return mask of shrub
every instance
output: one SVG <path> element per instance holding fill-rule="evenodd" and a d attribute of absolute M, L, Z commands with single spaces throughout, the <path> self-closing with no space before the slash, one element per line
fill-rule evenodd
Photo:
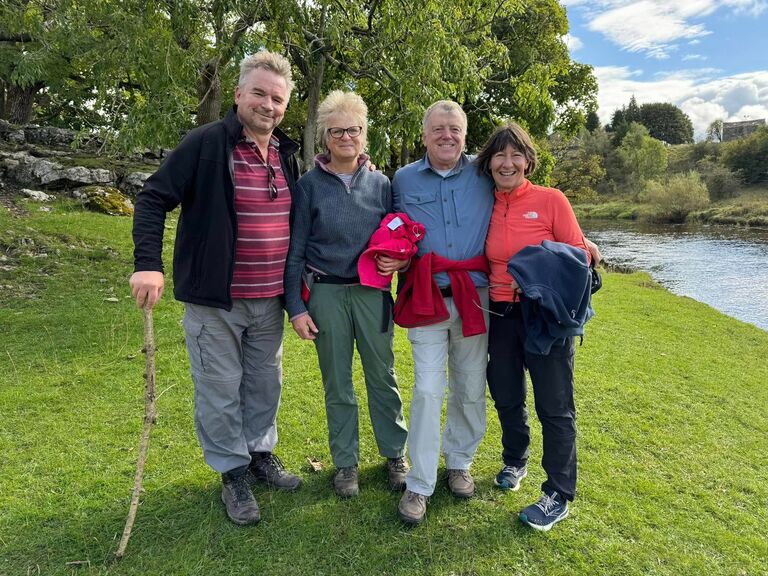
<path fill-rule="evenodd" d="M 698 161 L 697 170 L 701 175 L 708 191 L 710 201 L 716 201 L 735 197 L 740 187 L 740 182 L 736 174 L 724 166 L 715 162 L 708 158 Z"/>
<path fill-rule="evenodd" d="M 698 173 L 694 171 L 671 176 L 666 183 L 654 180 L 648 181 L 641 199 L 651 205 L 645 214 L 646 218 L 658 221 L 675 222 L 683 222 L 690 212 L 703 209 L 708 205 L 709 201 L 707 189 Z"/>

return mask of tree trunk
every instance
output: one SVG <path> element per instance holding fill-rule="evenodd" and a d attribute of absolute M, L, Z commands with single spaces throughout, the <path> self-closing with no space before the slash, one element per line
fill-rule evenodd
<path fill-rule="evenodd" d="M 197 94 L 198 98 L 197 121 L 197 125 L 200 126 L 219 119 L 221 111 L 221 85 L 218 66 L 216 62 L 209 62 L 204 67 L 198 80 L 198 87 Z"/>
<path fill-rule="evenodd" d="M 324 74 L 325 60 L 321 57 L 315 62 L 316 66 L 311 70 L 311 74 L 306 77 L 308 85 L 307 108 L 307 120 L 303 132 L 303 148 L 302 153 L 303 169 L 306 171 L 310 170 L 314 165 L 316 128 L 317 124 L 317 108 L 319 104 Z"/>
<path fill-rule="evenodd" d="M 7 119 L 6 112 L 7 85 L 4 81 L 0 79 L 0 119 Z"/>
<path fill-rule="evenodd" d="M 401 143 L 400 162 L 400 167 L 406 166 L 409 162 L 410 154 L 407 139 L 404 135 Z"/>
<path fill-rule="evenodd" d="M 6 107 L 8 121 L 14 124 L 21 125 L 28 124 L 32 118 L 32 111 L 35 95 L 42 86 L 39 84 L 21 87 L 12 83 L 7 86 Z"/>

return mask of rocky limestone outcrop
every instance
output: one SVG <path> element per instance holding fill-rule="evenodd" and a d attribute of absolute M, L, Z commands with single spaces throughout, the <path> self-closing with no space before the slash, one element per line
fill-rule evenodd
<path fill-rule="evenodd" d="M 25 151 L 15 152 L 0 152 L 0 173 L 22 185 L 52 189 L 72 188 L 90 184 L 114 185 L 116 181 L 116 176 L 114 172 L 101 168 L 88 168 L 84 166 L 74 166 L 68 167 L 59 162 L 43 158 L 38 158 Z"/>

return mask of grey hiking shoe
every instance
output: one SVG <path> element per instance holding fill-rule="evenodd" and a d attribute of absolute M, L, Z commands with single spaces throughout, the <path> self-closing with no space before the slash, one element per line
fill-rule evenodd
<path fill-rule="evenodd" d="M 389 485 L 392 490 L 397 491 L 402 491 L 405 487 L 406 475 L 410 468 L 404 456 L 396 458 L 387 458 L 387 468 Z"/>
<path fill-rule="evenodd" d="M 251 491 L 246 478 L 246 470 L 241 471 L 232 471 L 222 474 L 222 478 L 223 486 L 221 496 L 222 501 L 226 508 L 227 515 L 232 522 L 239 525 L 249 525 L 258 523 L 260 520 L 260 513 L 258 505 Z"/>
<path fill-rule="evenodd" d="M 358 476 L 358 466 L 352 466 L 350 467 L 343 467 L 338 469 L 334 477 L 333 483 L 336 494 L 341 497 L 353 497 L 359 495 Z"/>
<path fill-rule="evenodd" d="M 401 498 L 398 508 L 398 513 L 401 520 L 410 524 L 417 524 L 421 523 L 425 516 L 426 512 L 428 497 L 408 490 L 406 490 Z"/>
<path fill-rule="evenodd" d="M 473 479 L 468 470 L 448 469 L 448 485 L 451 492 L 456 496 L 462 498 L 469 498 L 473 496 L 475 491 L 475 484 Z"/>
<path fill-rule="evenodd" d="M 494 479 L 494 484 L 504 490 L 517 491 L 520 487 L 521 480 L 527 476 L 527 466 L 517 467 L 505 465 Z"/>
<path fill-rule="evenodd" d="M 287 471 L 279 458 L 275 454 L 271 453 L 251 453 L 252 460 L 248 468 L 249 476 L 248 480 L 251 485 L 258 483 L 263 483 L 275 488 L 287 490 L 296 490 L 301 486 L 302 482 L 300 477 Z"/>

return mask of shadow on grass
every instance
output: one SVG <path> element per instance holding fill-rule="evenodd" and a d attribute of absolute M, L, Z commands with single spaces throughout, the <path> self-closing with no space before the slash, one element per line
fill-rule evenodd
<path fill-rule="evenodd" d="M 111 560 L 121 536 L 130 494 L 114 499 L 114 486 L 94 485 L 91 491 L 99 495 L 83 507 L 75 498 L 67 499 L 49 515 L 31 510 L 26 518 L 10 519 L 15 533 L 3 537 L 5 548 L 0 573 L 35 574 L 70 574 L 75 568 L 67 562 L 81 563 L 77 574 L 242 574 L 244 569 L 261 574 L 293 573 L 306 574 L 443 574 L 449 566 L 457 574 L 493 573 L 498 567 L 515 564 L 527 548 L 527 540 L 537 537 L 519 525 L 494 493 L 469 500 L 455 499 L 441 482 L 429 505 L 427 518 L 420 526 L 410 527 L 399 521 L 396 509 L 401 494 L 388 489 L 384 465 L 362 468 L 360 496 L 354 499 L 337 499 L 332 488 L 333 469 L 306 475 L 303 487 L 294 494 L 258 486 L 254 491 L 263 515 L 259 526 L 241 527 L 229 523 L 219 496 L 220 484 L 214 473 L 185 477 L 172 484 L 146 487 L 125 558 L 117 564 Z"/>

